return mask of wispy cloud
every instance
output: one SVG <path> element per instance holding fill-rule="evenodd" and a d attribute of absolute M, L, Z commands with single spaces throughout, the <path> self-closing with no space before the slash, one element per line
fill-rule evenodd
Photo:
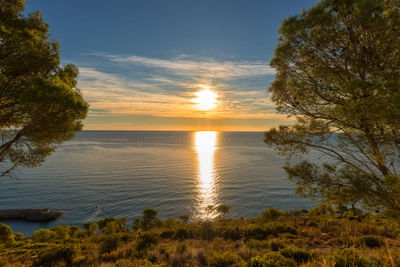
<path fill-rule="evenodd" d="M 264 75 L 271 75 L 275 74 L 275 69 L 269 66 L 268 62 L 258 61 L 232 61 L 226 60 L 222 61 L 218 61 L 214 59 L 204 58 L 199 58 L 186 56 L 182 56 L 170 59 L 160 59 L 138 56 L 134 55 L 130 56 L 124 56 L 105 54 L 96 54 L 96 55 L 105 57 L 114 62 L 135 64 L 155 68 L 167 69 L 181 75 L 205 74 L 210 75 L 214 78 L 230 79 L 246 77 L 250 77 Z"/>
<path fill-rule="evenodd" d="M 143 57 L 134 55 L 126 56 L 103 54 L 93 54 L 98 58 L 103 58 L 103 61 L 80 66 L 79 86 L 91 106 L 89 116 L 138 115 L 148 115 L 162 117 L 202 118 L 207 117 L 214 119 L 281 119 L 285 117 L 280 114 L 276 114 L 273 104 L 267 94 L 267 84 L 261 77 L 271 77 L 275 71 L 264 62 L 236 61 L 219 61 L 212 59 L 195 58 L 186 56 L 167 60 Z M 202 89 L 205 85 L 210 86 L 218 95 L 217 107 L 211 111 L 199 111 L 193 101 L 196 92 Z M 118 64 L 119 72 L 115 71 L 113 64 Z M 254 83 L 258 78 L 262 83 Z M 133 72 L 131 66 L 135 67 Z"/>

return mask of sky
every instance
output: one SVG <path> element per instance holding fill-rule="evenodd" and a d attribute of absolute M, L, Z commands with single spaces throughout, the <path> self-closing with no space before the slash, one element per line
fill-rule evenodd
<path fill-rule="evenodd" d="M 291 119 L 282 114 L 277 114 L 268 92 L 269 84 L 273 81 L 275 70 L 269 66 L 278 38 L 278 31 L 282 20 L 316 4 L 317 0 L 117 0 L 105 0 L 27 0 L 26 12 L 40 11 L 50 27 L 51 37 L 60 43 L 61 64 L 74 63 L 79 69 L 78 86 L 90 106 L 88 115 L 84 122 L 84 130 L 183 130 L 196 131 L 201 130 L 224 131 L 264 131 L 282 124 L 289 124 Z M 213 92 L 215 100 L 212 108 L 204 109 L 198 102 L 198 93 L 204 90 Z"/>

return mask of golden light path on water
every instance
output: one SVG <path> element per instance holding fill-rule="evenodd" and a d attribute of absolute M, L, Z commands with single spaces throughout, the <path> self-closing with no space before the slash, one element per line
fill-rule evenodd
<path fill-rule="evenodd" d="M 216 183 L 217 174 L 215 166 L 215 153 L 218 135 L 218 132 L 208 131 L 202 131 L 194 133 L 194 139 L 195 149 L 197 153 L 198 168 L 197 181 L 197 195 L 195 211 L 195 219 L 206 220 L 214 219 L 218 214 L 213 207 L 216 207 L 218 203 L 218 191 L 216 187 Z"/>

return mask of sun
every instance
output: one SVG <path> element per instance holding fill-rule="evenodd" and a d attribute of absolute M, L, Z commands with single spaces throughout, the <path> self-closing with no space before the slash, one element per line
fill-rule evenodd
<path fill-rule="evenodd" d="M 218 95 L 208 89 L 204 89 L 204 90 L 197 92 L 196 93 L 197 98 L 194 99 L 194 102 L 197 103 L 199 109 L 204 110 L 209 110 L 215 107 L 217 101 L 217 97 Z"/>

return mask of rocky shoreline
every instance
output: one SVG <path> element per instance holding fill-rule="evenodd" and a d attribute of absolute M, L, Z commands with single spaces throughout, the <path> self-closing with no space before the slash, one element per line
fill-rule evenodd
<path fill-rule="evenodd" d="M 24 220 L 32 222 L 44 222 L 53 220 L 58 218 L 62 216 L 64 213 L 63 211 L 53 211 L 49 209 L 11 209 L 9 210 L 0 210 L 0 220 Z"/>

